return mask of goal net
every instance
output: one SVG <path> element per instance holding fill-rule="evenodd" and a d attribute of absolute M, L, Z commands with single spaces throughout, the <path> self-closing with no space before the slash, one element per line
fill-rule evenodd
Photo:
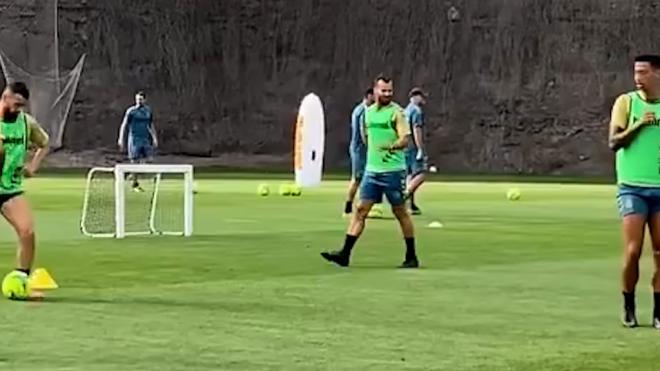
<path fill-rule="evenodd" d="M 4 82 L 11 83 L 20 81 L 26 83 L 31 92 L 27 110 L 44 128 L 50 137 L 50 147 L 55 149 L 62 148 L 65 128 L 78 87 L 87 55 L 82 55 L 72 70 L 63 70 L 60 65 L 58 20 L 59 0 L 41 0 L 37 1 L 9 0 L 5 11 L 10 10 L 26 18 L 13 26 L 26 28 L 22 37 L 14 37 L 10 39 L 0 39 L 0 69 L 2 73 L 0 77 L 0 86 Z M 12 18 L 9 12 L 6 18 L 3 13 L 3 23 L 11 24 Z"/>
<path fill-rule="evenodd" d="M 192 235 L 193 215 L 193 165 L 135 164 L 119 164 L 114 167 L 94 167 L 88 172 L 81 221 L 81 230 L 84 235 L 92 237 L 114 237 L 119 238 L 138 235 L 173 235 L 188 236 Z M 139 184 L 138 188 L 134 187 L 135 178 Z"/>

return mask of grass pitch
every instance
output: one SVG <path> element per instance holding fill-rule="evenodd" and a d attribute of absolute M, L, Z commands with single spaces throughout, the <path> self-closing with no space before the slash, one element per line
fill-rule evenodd
<path fill-rule="evenodd" d="M 321 260 L 319 251 L 340 247 L 347 221 L 341 218 L 346 182 L 330 181 L 318 190 L 306 190 L 302 197 L 256 196 L 257 184 L 268 180 L 203 179 L 198 181 L 199 193 L 195 197 L 195 236 L 189 239 L 174 237 L 142 237 L 119 241 L 84 238 L 78 228 L 84 185 L 80 177 L 30 179 L 27 192 L 37 212 L 38 266 L 48 268 L 61 287 L 41 303 L 0 302 L 0 369 L 5 370 L 538 370 L 657 370 L 659 332 L 647 327 L 629 331 L 619 326 L 620 301 L 619 286 L 620 238 L 612 185 L 521 184 L 522 199 L 516 203 L 505 200 L 506 183 L 427 183 L 417 198 L 425 214 L 415 218 L 422 269 L 402 272 L 393 268 L 402 261 L 404 246 L 394 220 L 369 220 L 366 232 L 356 246 L 351 269 L 340 269 Z M 647 325 L 651 318 L 650 259 L 646 250 L 638 295 L 639 319 Z M 15 246 L 13 233 L 4 223 L 1 227 L 0 262 L 4 273 L 13 268 Z M 439 219 L 445 224 L 443 229 L 426 229 L 427 223 Z M 271 190 L 276 190 L 280 180 L 270 180 Z"/>

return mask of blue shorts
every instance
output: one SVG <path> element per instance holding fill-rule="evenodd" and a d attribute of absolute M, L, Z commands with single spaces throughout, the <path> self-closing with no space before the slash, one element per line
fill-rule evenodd
<path fill-rule="evenodd" d="M 621 184 L 619 187 L 617 195 L 617 202 L 620 216 L 624 217 L 628 215 L 637 214 L 649 217 L 657 213 L 660 213 L 660 187 L 640 187 Z"/>
<path fill-rule="evenodd" d="M 406 170 L 408 175 L 413 176 L 423 173 L 427 171 L 427 163 L 426 158 L 419 160 L 416 159 L 417 151 L 416 149 L 414 150 L 405 150 L 406 165 L 407 169 Z"/>
<path fill-rule="evenodd" d="M 153 155 L 153 147 L 150 141 L 142 140 L 129 139 L 128 142 L 128 148 L 127 148 L 129 160 L 133 161 L 150 159 Z"/>
<path fill-rule="evenodd" d="M 360 197 L 362 201 L 368 201 L 376 203 L 381 203 L 384 195 L 392 206 L 399 206 L 405 204 L 404 192 L 406 179 L 405 171 L 395 171 L 391 172 L 378 173 L 370 172 L 365 172 L 365 175 L 361 182 Z"/>
<path fill-rule="evenodd" d="M 350 152 L 349 150 L 351 162 L 351 175 L 352 179 L 360 181 L 363 178 L 366 164 L 366 151 L 357 151 L 351 150 Z"/>

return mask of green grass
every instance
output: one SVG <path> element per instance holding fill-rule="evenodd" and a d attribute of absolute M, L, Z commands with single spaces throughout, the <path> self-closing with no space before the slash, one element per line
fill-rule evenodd
<path fill-rule="evenodd" d="M 427 183 L 418 199 L 426 215 L 415 217 L 422 270 L 402 272 L 392 268 L 402 260 L 403 244 L 393 220 L 371 220 L 356 248 L 351 269 L 341 269 L 322 262 L 318 253 L 341 245 L 346 222 L 340 216 L 346 182 L 332 181 L 297 198 L 255 196 L 258 179 L 201 179 L 196 199 L 195 236 L 188 239 L 175 237 L 131 238 L 122 241 L 84 238 L 78 229 L 84 182 L 81 178 L 35 178 L 27 186 L 38 220 L 38 266 L 48 268 L 61 286 L 42 303 L 0 302 L 0 370 L 492 370 L 657 370 L 657 345 L 660 333 L 647 327 L 632 331 L 621 328 L 618 321 L 620 240 L 612 185 L 520 184 L 524 196 L 518 203 L 504 200 L 508 183 Z M 650 322 L 649 259 L 645 255 L 639 299 L 639 317 L 645 324 Z M 4 223 L 0 228 L 0 262 L 5 272 L 13 268 L 14 236 Z M 426 229 L 426 224 L 436 218 L 444 222 L 444 229 Z"/>

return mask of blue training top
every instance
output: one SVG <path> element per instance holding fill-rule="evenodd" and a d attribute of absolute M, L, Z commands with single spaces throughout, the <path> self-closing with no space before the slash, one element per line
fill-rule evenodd
<path fill-rule="evenodd" d="M 365 116 L 367 107 L 365 103 L 361 102 L 356 106 L 352 112 L 351 117 L 351 136 L 349 148 L 352 153 L 366 153 L 366 146 L 362 138 L 362 133 Z"/>
<path fill-rule="evenodd" d="M 140 106 L 133 106 L 127 109 L 124 118 L 129 139 L 139 141 L 139 140 L 150 141 L 152 139 L 150 131 L 149 131 L 153 122 L 153 115 L 151 109 L 145 105 Z"/>
<path fill-rule="evenodd" d="M 417 150 L 417 145 L 415 141 L 414 132 L 414 128 L 418 127 L 423 128 L 424 124 L 424 120 L 423 113 L 421 107 L 411 102 L 405 109 L 405 113 L 406 119 L 410 126 L 411 136 L 411 140 L 409 141 L 408 150 Z"/>

